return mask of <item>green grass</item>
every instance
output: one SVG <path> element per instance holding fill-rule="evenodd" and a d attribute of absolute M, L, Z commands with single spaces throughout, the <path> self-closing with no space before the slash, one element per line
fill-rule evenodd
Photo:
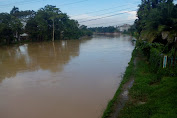
<path fill-rule="evenodd" d="M 106 118 L 110 117 L 112 113 L 113 113 L 115 108 L 114 107 L 114 106 L 118 100 L 118 96 L 119 96 L 122 90 L 121 90 L 123 86 L 126 82 L 128 82 L 131 77 L 132 75 L 133 77 L 134 71 L 133 73 L 134 67 L 134 61 L 133 63 L 134 59 L 135 56 L 134 55 L 136 54 L 135 50 L 132 55 L 132 58 L 130 62 L 128 67 L 127 68 L 122 81 L 112 100 L 110 101 L 109 102 L 106 109 L 103 114 L 102 118 Z"/>
<path fill-rule="evenodd" d="M 177 77 L 163 77 L 159 79 L 157 74 L 152 72 L 150 68 L 151 68 L 149 64 L 146 60 L 141 58 L 137 63 L 135 73 L 135 82 L 133 86 L 130 91 L 130 94 L 131 98 L 124 108 L 122 109 L 120 114 L 119 117 L 122 118 L 177 118 Z"/>
<path fill-rule="evenodd" d="M 119 118 L 177 118 L 177 77 L 175 76 L 171 77 L 167 77 L 172 74 L 168 74 L 166 73 L 170 73 L 169 69 L 163 69 L 162 73 L 155 74 L 152 70 L 152 68 L 146 58 L 140 53 L 136 51 L 134 51 L 132 55 L 132 58 L 127 68 L 122 81 L 119 88 L 118 89 L 113 98 L 108 104 L 108 105 L 102 117 L 103 118 L 109 118 L 111 115 L 115 110 L 115 105 L 118 101 L 118 97 L 120 94 L 122 90 L 123 85 L 133 76 L 135 80 L 133 87 L 129 90 L 130 99 L 123 109 L 121 111 L 119 115 Z M 135 58 L 138 58 L 136 66 L 135 70 L 134 68 L 135 66 L 133 62 Z"/>

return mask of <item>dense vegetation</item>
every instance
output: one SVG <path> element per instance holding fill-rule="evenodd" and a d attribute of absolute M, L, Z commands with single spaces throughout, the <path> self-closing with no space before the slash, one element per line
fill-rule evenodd
<path fill-rule="evenodd" d="M 136 54 L 134 55 L 138 60 L 136 64 L 136 68 L 133 72 L 133 75 L 135 78 L 133 87 L 131 88 L 129 92 L 129 96 L 131 96 L 129 100 L 125 106 L 121 111 L 119 115 L 119 118 L 176 118 L 177 116 L 177 110 L 176 105 L 177 105 L 176 101 L 177 97 L 176 94 L 177 90 L 177 86 L 176 84 L 177 80 L 176 76 L 171 76 L 168 69 L 163 70 L 164 73 L 157 73 L 151 69 L 153 68 L 151 64 L 148 63 L 150 63 L 140 50 L 136 50 Z"/>
<path fill-rule="evenodd" d="M 162 73 L 158 75 L 164 75 L 162 74 L 166 72 L 161 72 L 160 66 L 162 69 L 163 56 L 166 55 L 168 56 L 168 60 L 167 65 L 170 66 L 175 66 L 176 68 L 177 59 L 176 61 L 177 49 L 177 4 L 175 4 L 173 0 L 142 0 L 142 2 L 139 6 L 139 8 L 137 14 L 138 18 L 135 22 L 133 26 L 131 27 L 130 31 L 133 32 L 132 34 L 138 37 L 137 48 L 140 48 L 145 56 L 146 56 L 151 66 L 155 68 L 151 68 L 154 72 L 160 72 Z M 168 74 L 170 69 L 172 73 L 176 71 L 175 70 L 174 68 L 169 69 L 169 68 L 166 70 Z"/>
<path fill-rule="evenodd" d="M 62 13 L 59 9 L 54 6 L 50 5 L 48 5 L 43 8 L 39 9 L 37 12 L 30 10 L 24 11 L 20 11 L 19 8 L 15 7 L 10 11 L 10 15 L 9 13 L 0 13 L 0 44 L 5 43 L 5 44 L 9 44 L 14 42 L 18 42 L 21 40 L 20 35 L 20 34 L 27 33 L 27 37 L 29 40 L 36 41 L 52 40 L 67 39 L 77 39 L 82 36 L 88 35 L 92 35 L 92 32 L 88 30 L 86 26 L 80 26 L 76 20 L 74 20 L 70 19 L 68 15 L 64 13 Z"/>
<path fill-rule="evenodd" d="M 113 33 L 118 32 L 118 29 L 116 27 L 110 26 L 108 27 L 99 27 L 89 28 L 90 31 L 97 33 Z"/>
<path fill-rule="evenodd" d="M 138 12 L 137 13 L 138 19 L 136 20 L 134 25 L 132 29 L 136 29 L 136 32 L 134 32 L 134 35 L 138 36 L 140 40 L 145 40 L 152 43 L 156 42 L 159 43 L 163 44 L 165 46 L 167 45 L 169 49 L 168 51 L 175 47 L 177 48 L 176 44 L 175 43 L 175 37 L 177 37 L 177 5 L 173 3 L 173 0 L 142 0 L 142 2 L 139 6 Z"/>
<path fill-rule="evenodd" d="M 143 42 L 139 42 L 138 41 L 135 49 L 132 55 L 132 58 L 127 68 L 122 81 L 112 100 L 108 103 L 107 107 L 102 117 L 103 118 L 109 118 L 115 115 L 116 113 L 117 106 L 116 105 L 121 102 L 119 97 L 123 90 L 123 86 L 129 81 L 130 81 L 133 77 L 134 81 L 133 87 L 129 90 L 129 98 L 125 105 L 121 110 L 118 115 L 118 118 L 140 118 L 144 117 L 145 118 L 166 118 L 177 117 L 176 100 L 177 99 L 176 92 L 177 84 L 176 86 L 177 78 L 177 61 L 174 65 L 172 64 L 167 64 L 167 68 L 162 68 L 162 59 L 159 50 L 163 49 L 162 48 L 160 44 L 156 43 L 150 45 L 149 43 Z"/>
<path fill-rule="evenodd" d="M 132 59 L 127 68 L 123 78 L 122 82 L 113 99 L 109 103 L 103 115 L 103 118 L 107 118 L 112 117 L 115 113 L 116 105 L 118 104 L 120 95 L 123 90 L 123 85 L 128 81 L 134 78 L 134 82 L 133 86 L 129 91 L 129 99 L 122 110 L 120 112 L 118 117 L 121 118 L 172 118 L 177 117 L 176 101 L 177 97 L 176 94 L 177 84 L 176 86 L 177 78 L 177 57 L 176 59 L 177 51 L 176 53 L 177 47 L 177 5 L 171 0 L 142 0 L 137 13 L 138 18 L 135 22 L 133 26 L 129 29 L 129 33 L 130 33 L 138 39 L 136 45 L 135 49 L 132 56 Z M 163 59 L 164 55 L 167 55 L 167 64 L 166 68 L 163 68 Z"/>

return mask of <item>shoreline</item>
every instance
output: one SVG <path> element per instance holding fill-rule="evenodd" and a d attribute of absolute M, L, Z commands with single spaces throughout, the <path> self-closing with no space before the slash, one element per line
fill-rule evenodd
<path fill-rule="evenodd" d="M 13 42 L 9 44 L 0 44 L 1 47 L 5 46 L 18 45 L 19 45 L 27 43 L 34 43 L 47 42 L 53 42 L 52 40 L 36 41 L 28 40 L 22 40 L 24 41 L 14 42 Z M 83 36 L 78 39 L 67 39 L 55 40 L 54 43 L 55 41 L 59 41 L 70 40 L 82 40 L 87 39 L 92 37 L 94 35 L 90 36 Z"/>
<path fill-rule="evenodd" d="M 172 118 L 177 117 L 177 109 L 176 107 L 177 103 L 175 102 L 177 98 L 176 94 L 177 92 L 176 87 L 177 89 L 177 77 L 175 76 L 163 76 L 159 79 L 159 75 L 151 70 L 151 67 L 146 57 L 142 54 L 140 50 L 134 49 L 133 53 L 132 54 L 132 58 L 126 70 L 119 88 L 117 90 L 112 100 L 108 103 L 107 107 L 104 112 L 102 118 L 144 118 L 142 117 L 149 118 L 151 117 L 156 118 L 162 117 L 165 118 Z"/>
<path fill-rule="evenodd" d="M 121 35 L 121 33 L 116 32 L 114 33 L 92 33 L 95 35 L 116 35 L 114 36 L 118 35 Z"/>
<path fill-rule="evenodd" d="M 127 67 L 124 75 L 122 79 L 122 81 L 114 96 L 112 100 L 110 100 L 107 106 L 107 107 L 104 112 L 102 118 L 112 118 L 117 117 L 117 116 L 119 113 L 121 109 L 122 108 L 123 108 L 127 100 L 128 95 L 128 91 L 132 86 L 134 82 L 133 71 L 135 67 L 135 60 L 134 62 L 135 56 L 134 57 L 135 53 L 135 49 L 132 53 L 132 57 L 130 62 L 129 63 L 128 67 Z"/>

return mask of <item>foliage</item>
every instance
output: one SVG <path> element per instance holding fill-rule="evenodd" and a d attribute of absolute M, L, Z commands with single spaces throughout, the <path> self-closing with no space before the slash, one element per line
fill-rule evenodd
<path fill-rule="evenodd" d="M 60 9 L 55 6 L 50 5 L 46 5 L 45 7 L 40 9 L 36 12 L 31 10 L 21 11 L 16 7 L 14 6 L 12 10 L 11 9 L 10 14 L 6 13 L 0 13 L 0 44 L 4 43 L 8 44 L 18 42 L 20 41 L 20 34 L 25 33 L 29 34 L 28 35 L 28 39 L 32 41 L 42 41 L 46 40 L 73 39 L 78 39 L 82 36 L 91 36 L 92 32 L 87 29 L 87 27 L 81 28 L 76 20 L 74 20 L 70 19 L 68 15 L 64 13 L 61 12 Z"/>
<path fill-rule="evenodd" d="M 34 16 L 35 15 L 35 11 L 31 10 L 19 11 L 19 8 L 18 8 L 14 6 L 10 12 L 11 15 L 20 19 L 20 20 L 24 20 L 25 21 L 29 19 L 29 18 Z"/>
<path fill-rule="evenodd" d="M 138 51 L 142 51 L 145 56 L 149 59 L 151 58 L 149 57 L 155 54 L 156 56 L 157 52 L 159 56 L 163 51 L 164 49 L 164 45 L 163 44 L 155 43 L 151 43 L 144 41 L 138 40 L 136 44 L 136 48 L 140 50 Z"/>
<path fill-rule="evenodd" d="M 55 40 L 64 39 L 77 39 L 82 36 L 87 35 L 91 35 L 86 33 L 87 32 L 88 32 L 87 28 L 83 30 L 80 28 L 78 22 L 75 20 L 70 20 L 67 14 L 63 13 L 57 8 L 56 7 L 51 5 L 47 5 L 36 12 L 36 15 L 28 21 L 26 26 L 26 30 L 29 34 L 31 39 L 34 40 L 50 40 L 53 38 L 51 37 L 55 38 Z M 32 27 L 35 26 L 35 28 Z M 54 37 L 52 36 L 54 35 Z"/>
<path fill-rule="evenodd" d="M 37 11 L 35 16 L 28 21 L 26 27 L 26 32 L 31 36 L 29 37 L 33 40 L 41 41 L 42 40 L 51 40 L 53 36 L 53 30 L 55 30 L 55 39 L 57 40 L 61 38 L 62 32 L 65 36 L 70 37 L 75 37 L 72 35 L 78 35 L 76 32 L 79 30 L 77 26 L 78 26 L 77 22 L 69 19 L 67 15 L 63 13 L 57 8 L 54 6 L 48 5 L 44 7 Z M 72 34 L 72 31 L 76 31 L 74 32 Z M 35 29 L 34 27 L 35 25 Z M 72 29 L 74 30 L 71 30 Z"/>
<path fill-rule="evenodd" d="M 86 27 L 88 26 L 83 25 L 78 28 L 80 28 L 82 32 L 81 33 L 82 36 L 89 36 L 93 35 L 93 32 Z"/>
<path fill-rule="evenodd" d="M 176 99 L 177 99 L 176 93 L 177 91 L 177 87 L 176 83 L 177 81 L 176 77 L 168 77 L 165 75 L 166 77 L 162 76 L 162 77 L 159 81 L 158 76 L 155 72 L 151 72 L 151 68 L 147 61 L 143 59 L 140 59 L 137 64 L 137 67 L 134 73 L 135 73 L 135 82 L 133 86 L 130 91 L 131 100 L 128 102 L 121 112 L 119 116 L 119 118 L 168 118 L 173 118 L 177 117 Z M 166 70 L 162 71 L 165 72 Z"/>
<path fill-rule="evenodd" d="M 155 48 L 151 48 L 150 53 L 149 64 L 150 62 L 151 67 L 151 71 L 157 72 L 161 67 L 162 69 L 162 65 L 163 61 L 162 62 L 163 58 L 162 56 L 164 56 L 160 54 L 162 53 L 158 52 L 160 51 Z"/>
<path fill-rule="evenodd" d="M 17 32 L 20 32 L 22 27 L 22 22 L 21 24 L 20 20 L 13 16 L 7 13 L 0 13 L 0 43 L 4 43 L 9 44 L 13 42 L 14 40 L 15 42 L 15 37 Z M 18 38 L 17 36 L 16 38 Z"/>
<path fill-rule="evenodd" d="M 116 108 L 114 107 L 117 102 L 119 102 L 119 98 L 118 97 L 120 94 L 122 90 L 122 86 L 133 76 L 135 80 L 134 81 L 133 87 L 130 89 L 129 94 L 129 100 L 122 110 L 120 111 L 119 116 L 118 118 L 143 118 L 141 117 L 148 118 L 157 118 L 161 117 L 166 118 L 173 117 L 177 117 L 176 100 L 177 98 L 176 93 L 177 87 L 176 83 L 177 81 L 176 77 L 177 75 L 177 71 L 175 71 L 177 68 L 166 68 L 164 69 L 159 67 L 159 54 L 163 49 L 163 45 L 157 43 L 153 44 L 141 41 L 138 41 L 136 47 L 136 48 L 133 52 L 132 59 L 127 68 L 121 84 L 112 100 L 108 103 L 107 107 L 103 115 L 103 118 L 107 118 L 111 116 L 114 112 Z M 150 47 L 149 51 L 150 55 L 149 59 L 147 59 L 144 55 L 142 50 L 140 49 L 147 48 Z M 137 59 L 136 64 L 136 65 L 132 64 L 135 58 Z M 146 52 L 145 50 L 144 53 Z"/>
<path fill-rule="evenodd" d="M 139 8 L 137 14 L 138 18 L 135 22 L 135 26 L 137 31 L 138 32 L 140 37 L 138 38 L 145 40 L 149 42 L 156 42 L 164 44 L 171 43 L 176 35 L 177 34 L 176 29 L 177 31 L 177 13 L 176 15 L 177 9 L 177 4 L 176 6 L 173 2 L 173 0 L 142 0 L 142 2 L 139 6 Z M 168 36 L 169 37 L 167 41 L 165 42 L 163 41 L 162 36 L 162 32 L 163 32 L 166 31 L 170 32 Z M 170 41 L 169 39 L 170 37 Z"/>
<path fill-rule="evenodd" d="M 163 62 L 163 58 L 164 54 L 162 53 L 166 52 L 165 49 L 166 47 L 164 45 L 157 43 L 150 43 L 143 41 L 139 40 L 138 42 L 137 40 L 136 49 L 137 49 L 141 52 L 142 52 L 145 57 L 147 57 L 148 63 L 149 61 L 150 68 L 152 72 L 156 72 L 158 76 L 158 78 L 160 78 L 164 76 L 177 76 L 176 65 L 175 67 L 171 67 L 168 65 L 167 64 L 167 69 L 163 69 L 162 67 Z M 175 55 L 175 50 L 173 47 L 172 50 L 168 51 L 169 52 L 165 54 L 169 57 L 175 57 L 176 53 Z"/>
<path fill-rule="evenodd" d="M 139 36 L 136 30 L 136 27 L 134 23 L 133 25 L 131 25 L 130 29 L 127 30 L 129 31 L 124 31 L 125 34 L 130 34 L 130 35 L 135 37 L 137 40 Z"/>

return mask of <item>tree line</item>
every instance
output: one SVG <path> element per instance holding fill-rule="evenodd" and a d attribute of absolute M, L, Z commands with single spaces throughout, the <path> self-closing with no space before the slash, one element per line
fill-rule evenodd
<path fill-rule="evenodd" d="M 65 13 L 61 12 L 60 9 L 55 6 L 50 5 L 46 5 L 45 7 L 40 9 L 36 12 L 32 10 L 20 11 L 19 8 L 15 7 L 9 12 L 11 13 L 0 13 L 0 44 L 10 44 L 16 42 L 20 42 L 21 40 L 21 34 L 26 33 L 27 39 L 33 41 L 59 40 L 62 39 L 78 39 L 83 36 L 88 36 L 92 35 L 92 32 L 88 30 L 86 26 L 80 26 L 78 22 L 78 21 L 69 18 L 69 16 Z"/>
<path fill-rule="evenodd" d="M 110 27 L 99 27 L 87 28 L 91 31 L 97 33 L 113 33 L 118 32 L 118 29 L 117 28 L 113 26 L 108 26 Z"/>

